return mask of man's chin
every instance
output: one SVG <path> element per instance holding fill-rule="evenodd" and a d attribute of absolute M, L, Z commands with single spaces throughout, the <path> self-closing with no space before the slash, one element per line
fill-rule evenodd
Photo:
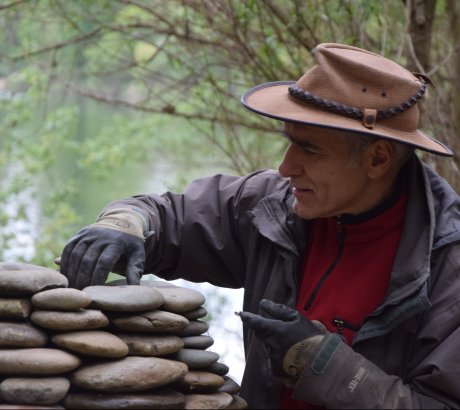
<path fill-rule="evenodd" d="M 309 208 L 308 208 L 303 205 L 299 204 L 297 200 L 296 199 L 293 205 L 293 213 L 297 216 L 302 219 L 309 220 L 314 219 L 319 217 L 319 215 L 318 215 Z"/>

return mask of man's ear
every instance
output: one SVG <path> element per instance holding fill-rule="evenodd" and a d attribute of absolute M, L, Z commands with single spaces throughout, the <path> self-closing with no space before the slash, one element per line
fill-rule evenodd
<path fill-rule="evenodd" d="M 368 173 L 369 178 L 376 179 L 386 174 L 392 167 L 395 162 L 395 151 L 394 146 L 389 140 L 379 139 L 373 143 L 368 146 L 366 152 L 366 162 Z"/>

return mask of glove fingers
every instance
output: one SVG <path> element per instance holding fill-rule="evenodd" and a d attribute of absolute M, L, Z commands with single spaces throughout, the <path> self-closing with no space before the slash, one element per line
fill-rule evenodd
<path fill-rule="evenodd" d="M 126 274 L 127 284 L 132 285 L 139 285 L 141 277 L 144 271 L 145 255 L 144 243 L 141 239 L 139 243 L 140 246 L 133 249 L 128 258 L 126 266 Z"/>
<path fill-rule="evenodd" d="M 75 275 L 70 270 L 71 260 L 71 256 L 75 248 L 79 242 L 77 238 L 74 238 L 66 244 L 61 254 L 59 268 L 60 272 L 65 276 L 66 276 L 69 281 L 69 287 L 73 287 L 75 278 Z"/>
<path fill-rule="evenodd" d="M 260 309 L 271 317 L 278 320 L 287 321 L 291 321 L 296 319 L 298 315 L 297 311 L 287 306 L 282 304 L 278 304 L 266 299 L 262 299 L 259 303 Z"/>
<path fill-rule="evenodd" d="M 96 260 L 89 260 L 94 263 L 93 272 L 90 285 L 93 286 L 103 285 L 106 282 L 107 278 L 113 267 L 122 254 L 122 248 L 118 245 L 114 244 L 110 244 L 101 250 Z"/>
<path fill-rule="evenodd" d="M 69 287 L 76 287 L 77 280 L 81 261 L 85 253 L 88 246 L 85 242 L 81 241 L 75 241 L 75 242 L 66 246 L 65 250 L 68 254 L 62 256 L 61 261 L 60 271 L 67 277 L 69 283 Z"/>
<path fill-rule="evenodd" d="M 258 315 L 248 312 L 240 312 L 240 317 L 244 325 L 251 329 L 255 332 L 258 337 L 268 338 L 272 332 L 271 329 L 275 327 L 278 321 L 262 317 L 262 316 Z"/>
<path fill-rule="evenodd" d="M 120 247 L 111 245 L 107 246 L 105 240 L 97 240 L 87 247 L 83 256 L 82 256 L 76 277 L 75 288 L 80 289 L 92 285 L 102 285 L 107 277 L 113 264 L 120 257 Z M 108 262 L 111 261 L 112 265 Z M 96 271 L 97 267 L 100 268 Z"/>

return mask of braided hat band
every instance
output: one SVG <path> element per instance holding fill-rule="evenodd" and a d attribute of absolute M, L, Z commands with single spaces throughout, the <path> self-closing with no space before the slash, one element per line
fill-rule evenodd
<path fill-rule="evenodd" d="M 422 74 L 412 73 L 397 63 L 382 56 L 363 49 L 347 45 L 334 43 L 323 43 L 316 46 L 314 52 L 315 64 L 296 81 L 278 81 L 259 84 L 244 93 L 241 100 L 245 107 L 258 114 L 278 120 L 310 126 L 348 131 L 357 134 L 384 138 L 412 146 L 441 156 L 453 156 L 453 152 L 441 142 L 425 134 L 419 127 L 419 102 L 426 93 L 430 80 Z"/>
<path fill-rule="evenodd" d="M 327 110 L 337 114 L 356 119 L 363 119 L 364 115 L 364 110 L 361 108 L 339 103 L 338 102 L 325 99 L 302 89 L 295 84 L 291 84 L 288 88 L 289 94 L 296 99 L 313 105 L 319 108 Z M 386 109 L 376 111 L 376 120 L 379 120 L 397 115 L 411 107 L 417 103 L 422 98 L 426 91 L 427 84 L 423 77 L 417 77 L 421 80 L 421 85 L 418 92 L 402 103 Z"/>

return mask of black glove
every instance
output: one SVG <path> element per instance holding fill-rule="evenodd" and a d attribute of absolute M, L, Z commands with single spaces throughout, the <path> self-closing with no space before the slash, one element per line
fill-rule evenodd
<path fill-rule="evenodd" d="M 68 278 L 69 286 L 81 289 L 87 286 L 104 284 L 114 265 L 121 259 L 126 259 L 126 269 L 125 273 L 128 284 L 138 285 L 144 268 L 145 256 L 144 240 L 137 236 L 113 229 L 91 225 L 84 228 L 66 244 L 61 256 L 60 265 L 60 272 Z"/>
<path fill-rule="evenodd" d="M 281 377 L 288 376 L 283 368 L 283 361 L 287 351 L 298 342 L 312 337 L 318 335 L 323 335 L 323 332 L 313 323 L 297 311 L 282 304 L 278 304 L 263 298 L 259 303 L 260 308 L 268 317 L 264 317 L 248 312 L 240 312 L 240 316 L 244 325 L 254 331 L 256 336 L 265 346 L 268 353 L 271 367 L 275 376 Z"/>

